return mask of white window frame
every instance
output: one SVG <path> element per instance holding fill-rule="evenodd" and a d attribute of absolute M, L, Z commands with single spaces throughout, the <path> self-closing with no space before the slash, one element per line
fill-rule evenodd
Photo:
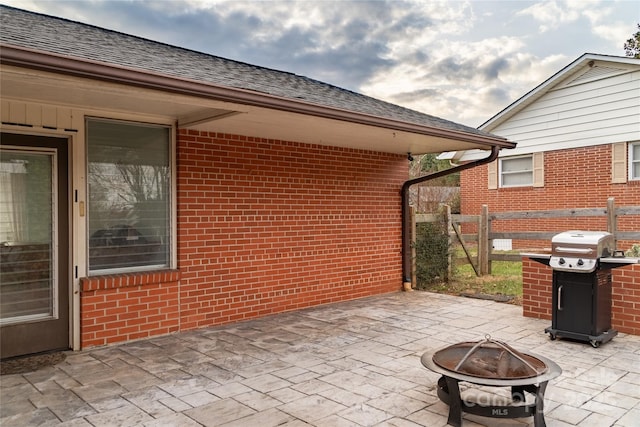
<path fill-rule="evenodd" d="M 499 159 L 499 168 L 498 172 L 499 180 L 499 187 L 502 188 L 532 187 L 534 186 L 534 157 L 532 153 L 527 155 L 515 156 L 504 157 Z M 513 160 L 523 159 L 524 158 L 528 158 L 531 162 L 531 169 L 518 171 L 506 172 L 508 174 L 521 174 L 526 172 L 530 173 L 531 178 L 529 183 L 516 185 L 504 185 L 504 179 L 503 162 Z"/>
<path fill-rule="evenodd" d="M 96 269 L 91 270 L 89 259 L 89 218 L 87 214 L 86 218 L 86 225 L 87 235 L 85 240 L 86 250 L 86 270 L 88 276 L 94 276 L 107 274 L 130 273 L 160 270 L 177 269 L 177 159 L 176 152 L 177 148 L 176 137 L 176 124 L 161 123 L 95 116 L 85 116 L 85 130 L 88 131 L 90 121 L 120 122 L 124 124 L 165 127 L 169 130 L 169 167 L 171 176 L 170 181 L 169 221 L 168 264 L 154 265 L 125 268 Z M 85 163 L 87 178 L 86 190 L 87 200 L 89 197 L 89 187 L 88 172 L 89 162 L 88 157 L 89 153 L 88 138 L 85 153 L 86 159 Z"/>
<path fill-rule="evenodd" d="M 634 177 L 634 165 L 640 165 L 640 157 L 634 159 L 634 148 L 640 147 L 640 141 L 629 144 L 628 153 L 629 162 L 628 171 L 629 181 L 636 181 L 640 180 L 640 175 Z"/>

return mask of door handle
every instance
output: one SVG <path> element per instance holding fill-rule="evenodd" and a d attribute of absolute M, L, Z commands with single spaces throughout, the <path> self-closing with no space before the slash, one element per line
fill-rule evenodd
<path fill-rule="evenodd" d="M 563 285 L 561 285 L 558 287 L 557 294 L 557 309 L 558 311 L 562 311 L 563 310 L 562 303 L 562 291 Z"/>

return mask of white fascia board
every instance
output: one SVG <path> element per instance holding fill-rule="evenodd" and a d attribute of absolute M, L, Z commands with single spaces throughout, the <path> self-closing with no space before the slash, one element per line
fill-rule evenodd
<path fill-rule="evenodd" d="M 456 157 L 452 158 L 458 163 L 465 163 L 481 159 L 487 157 L 487 152 L 484 150 L 473 149 L 475 150 L 470 150 L 456 153 Z M 498 156 L 502 155 L 502 149 L 500 155 Z M 509 150 L 510 153 L 513 150 Z"/>
<path fill-rule="evenodd" d="M 453 163 L 465 163 L 482 159 L 487 157 L 487 150 L 474 149 L 470 150 L 463 151 L 443 152 L 435 158 L 438 160 L 448 160 Z M 500 150 L 499 157 L 504 157 L 505 155 L 512 156 L 517 148 L 513 148 L 515 149 Z"/>
<path fill-rule="evenodd" d="M 461 152 L 454 151 L 450 151 L 448 152 L 444 152 L 440 154 L 435 158 L 438 160 L 453 160 L 458 153 L 463 153 Z"/>

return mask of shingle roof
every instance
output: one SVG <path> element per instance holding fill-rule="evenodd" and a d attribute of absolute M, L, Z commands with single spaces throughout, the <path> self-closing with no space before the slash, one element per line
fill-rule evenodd
<path fill-rule="evenodd" d="M 120 66 L 132 69 L 232 88 L 249 90 L 293 100 L 300 100 L 321 106 L 334 108 L 421 125 L 481 135 L 491 135 L 480 130 L 419 112 L 344 89 L 306 77 L 223 58 L 77 22 L 0 5 L 0 43 L 76 58 Z"/>

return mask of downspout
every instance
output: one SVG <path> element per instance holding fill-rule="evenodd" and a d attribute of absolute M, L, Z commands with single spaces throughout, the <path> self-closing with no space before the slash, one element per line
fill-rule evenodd
<path fill-rule="evenodd" d="M 404 289 L 411 289 L 411 221 L 409 201 L 409 190 L 412 185 L 420 183 L 488 163 L 494 161 L 498 156 L 501 147 L 497 146 L 492 146 L 490 155 L 488 157 L 464 164 L 445 170 L 436 172 L 406 181 L 403 185 L 401 190 L 402 198 L 402 265 L 403 283 Z"/>

